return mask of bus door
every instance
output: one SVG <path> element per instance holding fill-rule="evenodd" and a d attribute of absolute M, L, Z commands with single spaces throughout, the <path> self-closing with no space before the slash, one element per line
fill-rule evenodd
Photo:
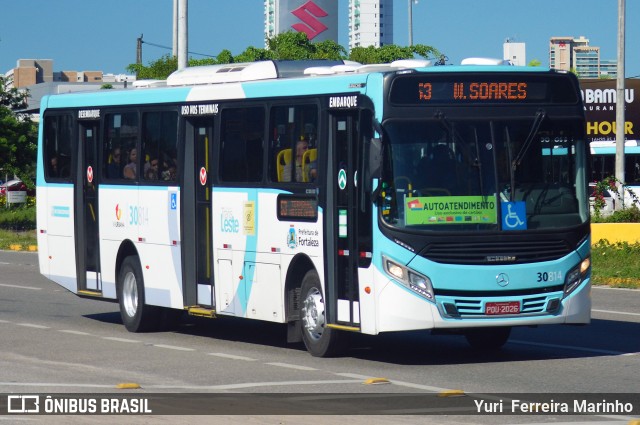
<path fill-rule="evenodd" d="M 79 121 L 77 150 L 78 155 L 74 201 L 75 201 L 75 222 L 76 260 L 78 291 L 101 292 L 102 288 L 100 272 L 98 209 L 98 192 L 99 176 L 97 152 L 99 128 L 99 121 Z"/>
<path fill-rule="evenodd" d="M 182 245 L 185 306 L 199 306 L 214 309 L 215 303 L 213 283 L 212 218 L 212 197 L 210 178 L 211 174 L 213 130 L 214 121 L 212 117 L 191 118 L 186 121 L 185 138 L 185 165 L 184 184 L 182 190 Z"/>
<path fill-rule="evenodd" d="M 327 285 L 325 303 L 327 307 L 328 323 L 359 328 L 359 309 L 358 274 L 359 248 L 357 182 L 358 176 L 358 121 L 358 110 L 332 111 L 330 122 L 330 144 L 329 178 L 328 205 L 336 205 L 328 208 L 327 214 L 332 214 L 328 221 L 325 233 L 328 237 Z"/>

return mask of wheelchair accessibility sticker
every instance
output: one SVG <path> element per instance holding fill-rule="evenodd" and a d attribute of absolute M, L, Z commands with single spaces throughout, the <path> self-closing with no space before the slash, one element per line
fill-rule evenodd
<path fill-rule="evenodd" d="M 526 203 L 523 201 L 518 201 L 516 202 L 501 202 L 502 210 L 502 226 L 503 230 L 527 230 L 526 213 Z"/>

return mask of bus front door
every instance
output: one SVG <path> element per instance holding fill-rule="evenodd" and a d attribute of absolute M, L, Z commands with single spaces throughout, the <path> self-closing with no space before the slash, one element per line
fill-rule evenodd
<path fill-rule="evenodd" d="M 215 301 L 213 283 L 213 270 L 211 198 L 210 168 L 213 136 L 213 118 L 195 118 L 187 120 L 185 131 L 185 157 L 184 184 L 181 197 L 182 209 L 182 238 L 183 274 L 185 305 L 189 307 L 198 306 L 210 309 L 215 309 Z"/>
<path fill-rule="evenodd" d="M 77 259 L 76 263 L 78 282 L 78 292 L 90 295 L 99 295 L 102 290 L 100 271 L 98 211 L 98 187 L 100 174 L 98 168 L 97 153 L 99 121 L 80 121 L 79 126 L 79 135 L 77 149 L 78 155 L 75 190 L 75 233 Z"/>
<path fill-rule="evenodd" d="M 328 275 L 325 302 L 327 307 L 328 323 L 351 328 L 359 328 L 359 306 L 358 277 L 359 243 L 358 220 L 358 202 L 357 198 L 359 118 L 358 111 L 334 111 L 331 116 L 330 141 L 329 181 L 330 188 L 328 192 L 329 196 L 328 205 L 333 204 L 336 208 L 328 208 L 327 214 L 331 214 L 327 222 L 328 226 L 325 233 L 328 237 L 327 265 L 326 276 Z"/>

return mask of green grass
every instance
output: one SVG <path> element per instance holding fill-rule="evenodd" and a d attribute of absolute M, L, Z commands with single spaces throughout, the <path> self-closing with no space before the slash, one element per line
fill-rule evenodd
<path fill-rule="evenodd" d="M 5 204 L 0 202 L 0 249 L 27 250 L 37 245 L 35 229 L 36 227 L 36 211 L 35 202 L 31 199 L 25 206 L 13 206 L 7 209 Z M 0 201 L 4 202 L 4 197 L 0 197 Z"/>
<path fill-rule="evenodd" d="M 614 287 L 634 288 L 639 290 L 640 286 L 640 252 L 640 243 L 630 244 L 626 242 L 620 242 L 612 244 L 605 240 L 597 242 L 592 248 L 592 282 L 597 285 L 606 285 Z"/>
<path fill-rule="evenodd" d="M 0 207 L 0 229 L 18 231 L 33 230 L 36 226 L 36 208 L 34 204 L 29 206 L 23 206 L 7 208 L 4 206 Z"/>
<path fill-rule="evenodd" d="M 19 232 L 1 229 L 0 230 L 0 248 L 5 250 L 12 249 L 12 246 L 20 246 L 22 250 L 27 250 L 31 246 L 37 245 L 36 239 L 36 235 L 35 231 L 23 231 Z"/>

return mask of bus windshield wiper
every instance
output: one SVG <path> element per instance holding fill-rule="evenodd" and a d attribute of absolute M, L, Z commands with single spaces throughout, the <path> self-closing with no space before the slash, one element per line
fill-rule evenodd
<path fill-rule="evenodd" d="M 515 164 L 515 160 L 513 160 L 512 153 L 512 148 L 511 150 L 512 145 L 510 136 L 509 127 L 506 125 L 504 129 L 505 133 L 505 137 L 506 141 L 507 151 L 508 158 L 511 164 Z M 509 201 L 513 201 L 515 198 L 515 166 L 513 165 L 509 167 L 510 183 L 510 194 Z M 501 190 L 501 197 L 505 196 Z M 493 130 L 492 133 L 493 136 Z"/>
<path fill-rule="evenodd" d="M 517 155 L 512 161 L 512 170 L 515 171 L 522 161 L 529 148 L 543 121 L 546 116 L 546 112 L 540 108 L 536 114 L 531 128 L 529 134 L 526 139 Z"/>

